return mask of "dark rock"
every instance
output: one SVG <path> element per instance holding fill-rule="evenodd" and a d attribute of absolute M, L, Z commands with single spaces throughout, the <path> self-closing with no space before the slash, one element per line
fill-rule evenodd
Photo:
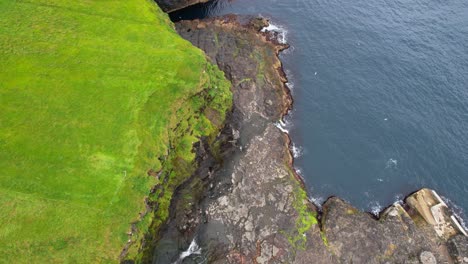
<path fill-rule="evenodd" d="M 449 240 L 448 243 L 448 248 L 450 255 L 454 257 L 453 258 L 455 263 L 468 263 L 468 237 L 467 237 L 463 235 L 457 235 Z"/>
<path fill-rule="evenodd" d="M 197 4 L 202 3 L 208 2 L 211 0 L 155 0 L 163 11 L 169 13 L 178 10 Z"/>
<path fill-rule="evenodd" d="M 286 80 L 281 69 L 281 63 L 276 55 L 288 46 L 269 39 L 269 34 L 259 32 L 263 26 L 267 25 L 267 20 L 254 18 L 243 23 L 235 16 L 231 15 L 222 18 L 190 21 L 183 21 L 176 23 L 176 27 L 181 36 L 192 42 L 196 46 L 204 50 L 213 63 L 217 64 L 233 84 L 235 110 L 248 117 L 255 115 L 262 117 L 270 121 L 277 121 L 287 112 L 291 103 L 291 98 L 287 89 L 284 84 Z M 265 104 L 268 100 L 271 104 Z"/>

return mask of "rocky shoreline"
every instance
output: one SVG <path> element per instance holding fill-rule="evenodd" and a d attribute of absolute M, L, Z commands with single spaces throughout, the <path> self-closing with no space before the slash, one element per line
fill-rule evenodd
<path fill-rule="evenodd" d="M 382 211 L 378 219 L 368 213 L 362 212 L 337 197 L 331 197 L 324 204 L 322 213 L 309 201 L 301 179 L 294 171 L 289 137 L 274 125 L 290 110 L 292 101 L 278 54 L 288 46 L 277 41 L 274 33 L 260 31 L 269 24 L 265 19 L 231 16 L 219 18 L 177 22 L 176 28 L 180 35 L 205 51 L 209 59 L 223 71 L 232 84 L 234 105 L 224 130 L 218 139 L 219 145 L 214 147 L 201 143 L 196 147 L 199 159 L 199 170 L 185 183 L 179 187 L 171 204 L 170 220 L 166 225 L 158 238 L 153 252 L 149 252 L 146 261 L 156 263 L 270 263 L 468 263 L 468 239 L 451 219 L 448 207 L 440 206 L 435 192 L 424 189 L 409 196 L 403 205 L 395 204 Z M 181 254 L 187 247 L 192 249 Z"/>

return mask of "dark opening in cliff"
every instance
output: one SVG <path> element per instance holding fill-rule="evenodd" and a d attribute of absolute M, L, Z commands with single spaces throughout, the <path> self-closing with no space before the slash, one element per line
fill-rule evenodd
<path fill-rule="evenodd" d="M 170 13 L 169 14 L 171 21 L 176 22 L 183 20 L 187 20 L 202 19 L 212 16 L 217 13 L 227 5 L 228 5 L 230 1 L 217 0 L 213 0 L 206 3 L 201 3 L 184 8 Z"/>

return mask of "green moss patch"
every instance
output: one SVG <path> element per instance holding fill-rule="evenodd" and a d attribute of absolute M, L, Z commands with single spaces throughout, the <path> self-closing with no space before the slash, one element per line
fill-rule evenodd
<path fill-rule="evenodd" d="M 316 212 L 312 211 L 308 204 L 308 197 L 306 192 L 290 170 L 288 165 L 288 169 L 290 172 L 290 181 L 293 185 L 294 191 L 293 204 L 292 204 L 297 213 L 297 217 L 295 225 L 295 229 L 287 235 L 289 243 L 295 248 L 301 250 L 305 250 L 306 246 L 307 238 L 305 234 L 312 226 L 318 224 Z"/>

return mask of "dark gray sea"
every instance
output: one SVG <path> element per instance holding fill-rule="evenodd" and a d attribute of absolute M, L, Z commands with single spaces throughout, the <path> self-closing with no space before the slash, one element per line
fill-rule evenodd
<path fill-rule="evenodd" d="M 281 55 L 294 98 L 294 109 L 285 121 L 295 146 L 296 166 L 305 180 L 312 199 L 319 203 L 331 195 L 336 195 L 367 211 L 378 211 L 421 187 L 434 188 L 453 205 L 460 215 L 468 213 L 468 0 L 356 0 L 352 1 L 322 0 L 221 0 L 207 5 L 202 5 L 172 15 L 173 19 L 187 19 L 216 16 L 229 13 L 261 15 L 270 19 L 292 47 Z"/>

